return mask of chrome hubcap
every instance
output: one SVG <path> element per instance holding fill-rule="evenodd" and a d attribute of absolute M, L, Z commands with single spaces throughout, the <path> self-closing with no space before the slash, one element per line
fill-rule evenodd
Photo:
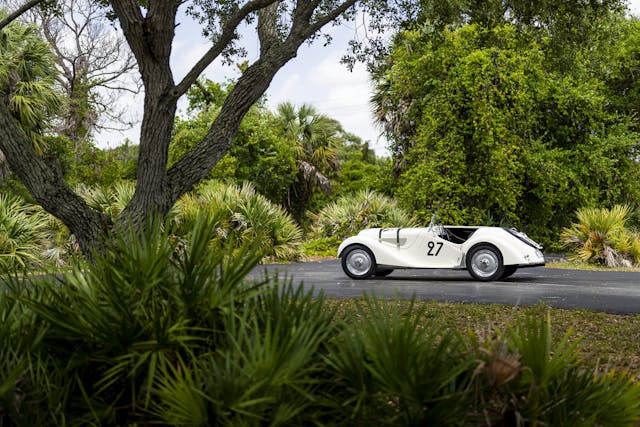
<path fill-rule="evenodd" d="M 347 258 L 346 265 L 348 269 L 352 274 L 360 276 L 366 274 L 370 269 L 372 264 L 371 259 L 368 253 L 360 249 L 356 249 L 349 253 Z"/>
<path fill-rule="evenodd" d="M 499 260 L 496 254 L 489 250 L 480 250 L 474 254 L 472 259 L 471 266 L 473 270 L 478 276 L 483 277 L 489 277 L 496 273 L 499 267 Z"/>

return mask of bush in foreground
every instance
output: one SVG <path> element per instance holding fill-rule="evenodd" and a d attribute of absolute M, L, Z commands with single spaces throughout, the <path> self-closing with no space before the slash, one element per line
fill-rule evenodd
<path fill-rule="evenodd" d="M 189 236 L 190 244 L 181 251 L 159 223 L 143 236 L 125 232 L 115 236 L 102 254 L 96 255 L 93 263 L 79 266 L 64 276 L 10 280 L 0 298 L 0 425 L 188 425 L 192 426 L 333 425 L 473 425 L 520 424 L 631 426 L 640 419 L 640 387 L 624 375 L 602 375 L 583 369 L 568 335 L 553 346 L 548 319 L 523 318 L 510 328 L 481 337 L 432 326 L 429 315 L 412 306 L 369 297 L 362 300 L 356 317 L 349 323 L 336 320 L 320 296 L 273 277 L 250 276 L 261 258 L 260 252 L 245 245 L 232 251 L 209 243 L 215 230 L 210 217 L 199 218 Z"/>

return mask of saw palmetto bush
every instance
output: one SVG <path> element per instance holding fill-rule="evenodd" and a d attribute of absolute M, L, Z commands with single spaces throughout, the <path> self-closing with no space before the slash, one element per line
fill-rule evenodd
<path fill-rule="evenodd" d="M 179 255 L 165 228 L 157 225 L 143 236 L 132 232 L 115 234 L 102 254 L 96 254 L 93 261 L 57 278 L 46 277 L 15 285 L 0 296 L 1 315 L 13 318 L 14 328 L 3 322 L 0 333 L 10 337 L 2 343 L 7 354 L 26 354 L 6 368 L 7 383 L 0 382 L 9 395 L 13 383 L 15 406 L 0 406 L 0 414 L 20 425 L 28 425 L 34 412 L 28 408 L 40 404 L 46 421 L 37 425 L 127 425 L 149 418 L 148 409 L 153 396 L 151 392 L 160 377 L 180 360 L 190 360 L 202 354 L 214 352 L 225 339 L 224 317 L 236 304 L 243 308 L 245 301 L 255 297 L 266 282 L 245 280 L 245 276 L 257 263 L 260 257 L 247 247 L 240 250 L 238 257 L 227 256 L 208 244 L 212 228 L 209 220 L 197 223 L 190 237 L 191 244 Z M 43 393 L 23 387 L 25 374 L 42 372 L 42 366 L 56 375 L 49 375 L 45 404 L 41 402 Z M 48 407 L 61 408 L 65 421 L 61 423 Z M 21 335 L 34 337 L 29 343 L 21 343 Z M 11 395 L 2 402 L 12 402 Z M 22 323 L 32 319 L 27 327 Z"/>
<path fill-rule="evenodd" d="M 630 212 L 630 207 L 626 205 L 617 205 L 610 209 L 602 208 L 582 208 L 576 212 L 577 222 L 562 231 L 561 238 L 562 244 L 573 252 L 572 258 L 580 261 L 601 264 L 611 267 L 626 266 L 639 263 L 638 251 L 640 243 L 638 234 L 629 230 L 626 225 Z"/>
<path fill-rule="evenodd" d="M 189 244 L 179 250 L 168 226 L 156 222 L 144 233 L 116 229 L 101 253 L 95 253 L 92 261 L 76 265 L 71 272 L 56 276 L 15 276 L 3 282 L 0 307 L 0 425 L 34 426 L 135 425 L 242 426 L 286 425 L 291 426 L 323 425 L 334 426 L 494 425 L 502 420 L 508 425 L 576 425 L 631 426 L 640 420 L 640 387 L 624 375 L 589 373 L 581 369 L 574 346 L 567 337 L 554 345 L 547 323 L 530 320 L 519 323 L 502 335 L 503 345 L 488 345 L 444 328 L 433 328 L 428 313 L 415 309 L 412 303 L 365 298 L 354 319 L 337 322 L 321 296 L 284 278 L 262 276 L 256 268 L 263 254 L 251 246 L 227 247 L 210 244 L 220 219 L 203 213 L 187 236 Z"/>
<path fill-rule="evenodd" d="M 334 202 L 327 205 L 316 214 L 311 214 L 312 223 L 310 233 L 311 237 L 318 239 L 327 239 L 334 244 L 366 228 L 385 227 L 411 227 L 417 225 L 407 212 L 397 206 L 396 202 L 385 195 L 377 193 L 372 190 L 363 190 L 354 194 L 341 197 Z"/>
<path fill-rule="evenodd" d="M 635 425 L 640 415 L 640 388 L 631 377 L 610 372 L 603 373 L 584 368 L 578 359 L 577 342 L 573 340 L 570 331 L 558 340 L 552 338 L 550 316 L 544 318 L 527 317 L 514 322 L 505 333 L 497 332 L 483 343 L 477 343 L 476 347 L 480 348 L 480 364 L 476 370 L 478 397 L 478 417 L 485 425 L 533 425 L 610 426 Z"/>
<path fill-rule="evenodd" d="M 333 330 L 330 317 L 322 307 L 322 300 L 313 300 L 310 292 L 304 292 L 289 285 L 271 288 L 242 306 L 233 306 L 224 316 L 222 322 L 226 333 L 217 351 L 193 361 L 181 361 L 159 382 L 155 411 L 163 421 L 170 425 L 206 426 L 311 425 L 322 418 L 327 408 L 319 392 L 327 384 L 321 355 L 326 354 L 325 343 Z"/>
<path fill-rule="evenodd" d="M 210 181 L 199 187 L 196 192 L 186 195 L 178 201 L 172 215 L 178 235 L 183 236 L 192 226 L 201 212 L 206 212 L 211 216 L 217 218 L 215 225 L 216 234 L 213 239 L 220 244 L 231 240 L 240 246 L 249 241 L 261 249 L 266 257 L 279 260 L 295 260 L 301 258 L 301 229 L 292 218 L 281 206 L 274 204 L 261 194 L 257 193 L 253 185 L 247 182 L 240 185 L 215 181 Z"/>
<path fill-rule="evenodd" d="M 347 425 L 401 425 L 406 426 L 429 425 L 467 425 L 472 395 L 469 391 L 475 359 L 474 355 L 455 332 L 430 327 L 426 314 L 400 304 L 367 297 L 358 310 L 359 321 L 350 328 L 345 328 L 336 340 L 327 360 L 328 365 L 343 387 L 333 391 L 336 401 L 342 401 L 343 417 L 348 420 Z"/>
<path fill-rule="evenodd" d="M 100 186 L 88 187 L 81 185 L 77 187 L 77 191 L 91 207 L 104 213 L 112 218 L 116 218 L 122 211 L 133 197 L 135 190 L 135 183 L 128 181 L 121 181 L 109 186 Z"/>
<path fill-rule="evenodd" d="M 49 222 L 47 216 L 39 207 L 27 204 L 15 196 L 0 193 L 0 271 L 14 270 L 18 268 L 22 269 L 30 266 L 42 264 L 43 258 L 43 253 L 45 249 Z"/>

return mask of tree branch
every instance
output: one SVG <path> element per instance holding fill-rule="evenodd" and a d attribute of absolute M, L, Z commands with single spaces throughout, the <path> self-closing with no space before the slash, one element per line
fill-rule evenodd
<path fill-rule="evenodd" d="M 0 30 L 1 30 L 12 22 L 18 18 L 23 14 L 31 9 L 40 3 L 41 3 L 45 0 L 31 0 L 26 3 L 21 7 L 8 16 L 0 22 Z"/>
<path fill-rule="evenodd" d="M 175 88 L 173 92 L 174 96 L 178 98 L 185 94 L 189 88 L 212 62 L 222 53 L 224 49 L 233 39 L 235 31 L 240 23 L 251 13 L 279 1 L 280 0 L 255 0 L 246 4 L 227 20 L 221 31 L 220 36 L 215 43 L 192 68 Z"/>
<path fill-rule="evenodd" d="M 109 224 L 108 218 L 103 214 L 90 208 L 83 199 L 71 190 L 66 183 L 59 168 L 49 166 L 43 158 L 37 155 L 30 141 L 26 139 L 24 135 L 15 122 L 3 100 L 0 100 L 0 149 L 4 154 L 12 170 L 44 209 L 61 220 L 75 236 L 80 236 L 79 241 L 82 246 L 82 250 L 86 253 L 100 240 Z"/>
<path fill-rule="evenodd" d="M 354 6 L 359 0 L 346 0 L 339 6 L 333 9 L 325 15 L 320 16 L 313 22 L 302 22 L 296 23 L 294 20 L 294 27 L 291 32 L 292 34 L 299 31 L 305 38 L 307 38 L 314 34 L 330 22 L 331 22 L 347 11 L 350 7 Z"/>
<path fill-rule="evenodd" d="M 258 13 L 258 23 L 257 27 L 258 31 L 258 35 L 260 42 L 260 56 L 264 56 L 271 47 L 279 41 L 277 30 L 277 10 L 280 2 L 278 1 L 262 9 Z"/>

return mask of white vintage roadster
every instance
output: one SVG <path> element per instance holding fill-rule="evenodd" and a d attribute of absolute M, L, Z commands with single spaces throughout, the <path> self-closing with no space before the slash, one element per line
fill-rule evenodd
<path fill-rule="evenodd" d="M 342 242 L 338 249 L 338 253 L 344 272 L 353 279 L 362 279 L 372 276 L 384 277 L 396 269 L 418 268 L 425 269 L 466 269 L 474 279 L 481 281 L 494 281 L 510 277 L 519 268 L 545 265 L 542 246 L 530 239 L 527 235 L 512 228 L 476 226 L 444 226 L 436 223 L 434 215 L 428 227 L 418 228 L 376 228 L 366 229 Z"/>

